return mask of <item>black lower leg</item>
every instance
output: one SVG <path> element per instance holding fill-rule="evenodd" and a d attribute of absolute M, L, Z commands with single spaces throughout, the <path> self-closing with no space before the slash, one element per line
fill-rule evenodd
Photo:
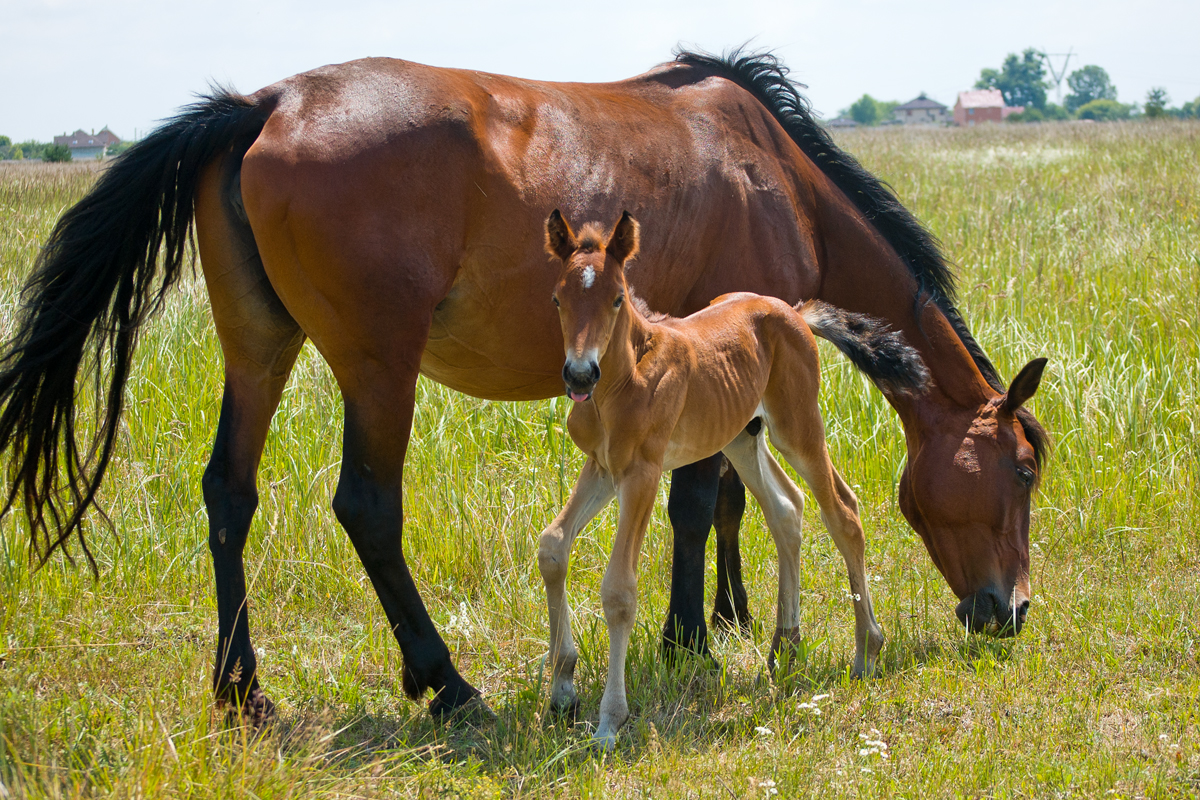
<path fill-rule="evenodd" d="M 365 465 L 367 461 L 360 448 L 363 436 L 357 434 L 348 411 L 344 449 L 343 468 L 334 500 L 334 512 L 349 535 L 379 598 L 404 658 L 402 685 L 407 696 L 417 700 L 428 690 L 435 692 L 429 707 L 434 716 L 441 717 L 453 712 L 480 696 L 480 692 L 462 678 L 452 663 L 449 651 L 430 618 L 409 571 L 402 551 L 402 512 L 399 487 L 381 483 Z"/>
<path fill-rule="evenodd" d="M 746 504 L 745 486 L 730 465 L 721 477 L 714 516 L 716 540 L 717 584 L 711 621 L 714 627 L 738 627 L 748 629 L 752 621 L 748 608 L 747 597 L 743 581 L 739 542 L 739 531 Z"/>
<path fill-rule="evenodd" d="M 232 704 L 234 708 L 258 722 L 272 712 L 272 705 L 259 688 L 256 673 L 256 658 L 250 636 L 243 552 L 258 499 L 252 480 L 248 486 L 231 478 L 228 414 L 223 410 L 213 454 L 203 479 L 203 492 L 209 519 L 209 545 L 213 560 L 218 610 L 218 643 L 213 675 L 213 686 L 218 702 Z"/>
<path fill-rule="evenodd" d="M 680 647 L 705 655 L 708 654 L 707 627 L 704 617 L 705 548 L 712 522 L 723 455 L 718 453 L 709 458 L 673 471 L 668 502 L 668 514 L 673 533 L 673 560 L 669 609 L 663 630 L 663 654 L 669 661 Z"/>

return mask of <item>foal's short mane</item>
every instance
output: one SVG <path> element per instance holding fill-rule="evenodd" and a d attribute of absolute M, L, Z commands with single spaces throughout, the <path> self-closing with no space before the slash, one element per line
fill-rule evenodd
<path fill-rule="evenodd" d="M 608 238 L 608 233 L 599 222 L 588 222 L 583 224 L 577 236 L 578 245 L 577 249 L 584 252 L 594 252 L 604 248 Z"/>
<path fill-rule="evenodd" d="M 970 332 L 954 304 L 956 294 L 955 277 L 941 250 L 940 243 L 900 202 L 890 187 L 874 176 L 834 143 L 825 129 L 812 116 L 809 102 L 787 77 L 788 68 L 772 53 L 745 53 L 743 46 L 719 56 L 699 51 L 677 50 L 674 62 L 708 70 L 737 84 L 751 93 L 768 109 L 801 150 L 850 200 L 893 248 L 912 273 L 919 286 L 918 299 L 925 294 L 945 315 L 988 384 L 1003 394 L 1007 389 L 990 360 Z M 1021 406 L 1016 412 L 1039 464 L 1043 462 L 1049 446 L 1049 436 L 1029 410 Z"/>

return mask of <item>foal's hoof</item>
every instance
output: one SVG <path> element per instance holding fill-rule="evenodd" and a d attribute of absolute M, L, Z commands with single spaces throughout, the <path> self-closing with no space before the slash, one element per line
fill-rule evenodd
<path fill-rule="evenodd" d="M 216 711 L 224 713 L 227 724 L 236 725 L 244 725 L 255 728 L 262 728 L 272 720 L 275 715 L 275 705 L 258 686 L 254 686 L 242 703 L 236 701 L 236 689 L 231 686 L 228 695 L 216 698 Z"/>
<path fill-rule="evenodd" d="M 773 679 L 780 677 L 777 673 L 778 661 L 790 662 L 799 652 L 798 645 L 803 641 L 798 627 L 789 629 L 776 628 L 773 638 L 768 658 L 768 669 Z"/>
<path fill-rule="evenodd" d="M 443 724 L 452 726 L 467 725 L 478 727 L 495 721 L 497 716 L 484 700 L 480 694 L 476 693 L 463 702 L 452 706 L 448 703 L 441 701 L 440 695 L 435 697 L 430 701 L 429 710 L 432 717 L 437 721 Z"/>
<path fill-rule="evenodd" d="M 591 737 L 590 744 L 596 750 L 607 755 L 615 750 L 617 741 L 617 733 L 613 731 L 602 733 L 599 731 Z"/>
<path fill-rule="evenodd" d="M 550 707 L 551 713 L 558 717 L 574 721 L 578 718 L 581 708 L 581 700 L 576 696 L 568 698 L 556 699 L 551 701 Z"/>

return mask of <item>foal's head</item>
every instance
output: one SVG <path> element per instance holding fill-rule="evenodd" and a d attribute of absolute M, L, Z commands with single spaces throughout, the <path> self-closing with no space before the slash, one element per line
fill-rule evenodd
<path fill-rule="evenodd" d="M 558 308 L 564 338 L 565 364 L 562 372 L 568 396 L 578 403 L 590 398 L 600 377 L 600 362 L 607 349 L 617 322 L 626 304 L 627 289 L 624 273 L 625 263 L 637 254 L 639 243 L 639 224 L 625 211 L 609 235 L 595 223 L 584 224 L 577 236 L 557 208 L 546 221 L 546 251 L 562 261 L 562 270 L 551 299 Z"/>

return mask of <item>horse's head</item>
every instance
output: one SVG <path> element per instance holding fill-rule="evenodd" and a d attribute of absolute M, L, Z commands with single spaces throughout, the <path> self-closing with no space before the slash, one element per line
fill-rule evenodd
<path fill-rule="evenodd" d="M 624 273 L 625 264 L 638 250 L 638 223 L 625 211 L 609 235 L 597 225 L 590 223 L 583 226 L 577 237 L 557 208 L 546 221 L 546 251 L 562 262 L 562 268 L 551 299 L 558 308 L 564 338 L 565 364 L 562 372 L 567 394 L 574 401 L 581 402 L 590 398 L 600 378 L 600 365 L 626 300 L 627 290 Z"/>
<path fill-rule="evenodd" d="M 1019 634 L 1027 613 L 1030 599 L 1029 566 L 1030 496 L 1038 484 L 1039 472 L 1047 443 L 1044 431 L 1022 405 L 1033 395 L 1039 385 L 1047 359 L 1038 358 L 1023 367 L 1006 392 L 963 414 L 961 420 L 936 426 L 937 433 L 924 438 L 906 466 L 899 488 L 900 509 L 923 540 L 934 562 L 960 600 L 955 612 L 960 621 L 972 630 L 1007 636 Z"/>

